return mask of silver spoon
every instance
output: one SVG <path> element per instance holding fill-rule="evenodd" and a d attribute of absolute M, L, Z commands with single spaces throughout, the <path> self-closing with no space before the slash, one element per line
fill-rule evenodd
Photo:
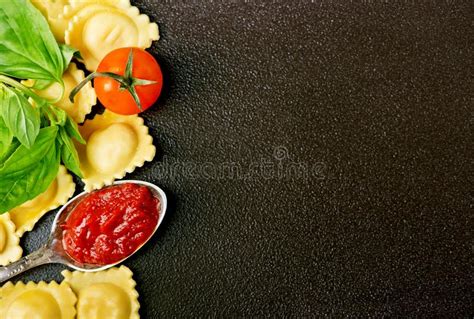
<path fill-rule="evenodd" d="M 113 185 L 128 183 L 139 184 L 148 187 L 154 196 L 159 199 L 160 205 L 158 221 L 155 228 L 149 238 L 133 252 L 128 256 L 116 263 L 104 265 L 84 264 L 76 261 L 69 256 L 64 250 L 62 243 L 63 230 L 59 226 L 66 220 L 70 213 L 83 198 L 90 193 L 84 192 L 76 196 L 67 202 L 58 212 L 54 220 L 49 238 L 46 244 L 36 251 L 5 267 L 0 267 L 0 283 L 5 281 L 27 270 L 44 264 L 53 263 L 60 263 L 76 270 L 87 272 L 93 272 L 107 269 L 122 262 L 132 255 L 144 245 L 154 234 L 163 220 L 167 206 L 167 199 L 166 195 L 162 189 L 155 185 L 147 182 L 135 180 L 124 180 L 113 183 Z"/>

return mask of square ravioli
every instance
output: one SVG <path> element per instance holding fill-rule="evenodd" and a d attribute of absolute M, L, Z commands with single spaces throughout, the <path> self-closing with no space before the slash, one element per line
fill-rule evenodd
<path fill-rule="evenodd" d="M 86 67 L 89 71 L 95 71 L 100 62 L 107 54 L 115 49 L 123 47 L 136 47 L 144 49 L 150 47 L 153 40 L 159 40 L 158 24 L 151 23 L 148 16 L 140 13 L 137 7 L 131 6 L 128 1 L 88 1 L 84 2 L 72 1 L 70 5 L 65 8 L 63 16 L 69 16 L 70 21 L 65 32 L 65 42 L 80 51 Z"/>
<path fill-rule="evenodd" d="M 131 5 L 130 0 L 67 0 L 62 0 L 68 2 L 62 6 L 61 11 L 58 15 L 54 16 L 52 15 L 48 15 L 48 22 L 56 38 L 59 43 L 65 43 L 65 32 L 68 27 L 69 23 L 78 12 L 83 8 L 89 5 L 94 4 L 106 4 L 118 8 L 126 9 L 132 6 Z M 55 0 L 48 0 L 53 1 Z"/>
<path fill-rule="evenodd" d="M 101 188 L 102 186 L 112 184 L 115 179 L 119 179 L 125 176 L 125 174 L 133 172 L 135 168 L 143 166 L 145 161 L 152 161 L 156 152 L 152 137 L 148 134 L 148 129 L 144 124 L 143 119 L 136 115 L 119 115 L 106 110 L 102 115 L 96 115 L 93 120 L 86 121 L 83 126 L 79 126 L 80 133 L 87 142 L 86 145 L 75 143 L 78 153 L 86 191 Z"/>
<path fill-rule="evenodd" d="M 0 288 L 0 319 L 74 319 L 76 313 L 75 309 L 76 297 L 68 284 L 64 283 L 58 284 L 55 282 L 48 283 L 42 282 L 37 283 L 31 282 L 26 284 L 19 282 L 15 284 L 9 282 Z"/>
<path fill-rule="evenodd" d="M 139 319 L 139 315 L 138 311 L 140 306 L 138 300 L 138 293 L 135 289 L 136 282 L 131 278 L 133 274 L 130 269 L 124 266 L 116 267 L 104 271 L 88 273 L 77 271 L 71 272 L 67 270 L 63 271 L 64 282 L 68 283 L 78 297 L 77 308 L 77 319 Z"/>

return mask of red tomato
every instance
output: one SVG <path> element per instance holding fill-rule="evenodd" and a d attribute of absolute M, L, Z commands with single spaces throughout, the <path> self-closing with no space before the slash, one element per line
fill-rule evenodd
<path fill-rule="evenodd" d="M 124 79 L 132 81 L 129 83 L 134 87 L 139 98 L 142 110 L 140 110 L 131 93 L 126 89 L 121 88 L 121 84 L 116 80 L 109 77 L 96 77 L 94 80 L 94 87 L 99 101 L 109 110 L 116 113 L 126 115 L 136 114 L 147 109 L 154 104 L 160 95 L 163 83 L 163 78 L 160 66 L 151 54 L 139 48 L 119 48 L 106 55 L 98 66 L 97 72 L 109 72 L 124 76 L 129 55 L 131 50 L 133 50 L 132 79 Z M 155 81 L 156 83 L 147 85 L 133 84 L 133 79 Z"/>

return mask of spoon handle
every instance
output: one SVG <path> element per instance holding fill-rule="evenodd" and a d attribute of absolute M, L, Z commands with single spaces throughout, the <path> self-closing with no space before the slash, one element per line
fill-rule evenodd
<path fill-rule="evenodd" d="M 47 246 L 44 246 L 32 253 L 5 267 L 0 267 L 0 283 L 5 281 L 27 270 L 43 264 L 52 263 L 57 261 L 57 257 L 53 250 Z"/>

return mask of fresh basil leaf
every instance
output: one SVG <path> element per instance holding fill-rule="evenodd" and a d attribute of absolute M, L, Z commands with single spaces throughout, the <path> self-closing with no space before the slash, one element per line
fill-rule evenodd
<path fill-rule="evenodd" d="M 46 20 L 37 8 L 35 8 L 29 0 L 11 0 L 2 2 L 0 9 L 0 73 L 22 79 L 34 79 L 51 80 L 62 83 L 62 74 L 65 68 L 64 59 L 60 49 L 50 29 Z"/>
<path fill-rule="evenodd" d="M 64 69 L 67 69 L 72 59 L 75 55 L 76 52 L 78 52 L 78 50 L 68 45 L 64 44 L 60 44 L 59 46 L 61 53 L 63 57 Z"/>
<path fill-rule="evenodd" d="M 10 146 L 12 142 L 13 136 L 13 135 L 10 130 L 6 125 L 2 117 L 0 115 L 0 155 L 2 155 Z"/>
<path fill-rule="evenodd" d="M 47 190 L 47 189 L 56 177 L 59 169 L 59 154 L 53 141 L 51 146 L 47 153 L 46 152 L 40 160 L 32 164 L 28 170 L 24 170 L 21 175 L 8 175 L 4 176 L 0 173 L 0 214 L 20 205 L 29 200 L 34 198 Z M 18 147 L 22 148 L 23 146 Z"/>
<path fill-rule="evenodd" d="M 64 126 L 66 123 L 68 115 L 67 114 L 64 110 L 58 107 L 53 106 L 53 107 L 56 111 L 55 113 L 57 117 L 58 123 L 58 125 Z"/>
<path fill-rule="evenodd" d="M 16 138 L 13 138 L 11 143 L 9 147 L 5 150 L 3 154 L 0 154 L 0 168 L 3 167 L 4 162 L 12 155 L 21 144 L 20 143 Z"/>
<path fill-rule="evenodd" d="M 47 105 L 48 109 L 54 116 L 53 124 L 58 124 L 56 125 L 64 126 L 66 123 L 68 115 L 67 114 L 64 110 L 60 108 L 53 105 Z"/>
<path fill-rule="evenodd" d="M 61 157 L 62 161 L 68 170 L 69 170 L 79 177 L 81 178 L 83 177 L 82 173 L 80 169 L 80 163 L 78 154 L 73 142 L 66 132 L 64 128 L 61 128 L 59 132 L 62 143 L 61 144 Z"/>
<path fill-rule="evenodd" d="M 26 171 L 30 170 L 32 166 L 36 165 L 50 150 L 54 143 L 59 129 L 55 126 L 52 126 L 41 129 L 35 142 L 30 149 L 27 148 L 23 145 L 18 146 L 10 156 L 4 160 L 0 167 L 0 180 L 9 176 L 21 176 Z"/>
<path fill-rule="evenodd" d="M 16 91 L 4 86 L 0 87 L 0 103 L 1 107 L 0 111 L 7 126 L 13 134 L 24 145 L 28 148 L 33 144 L 38 134 L 40 126 L 40 115 L 38 110 L 32 106 L 24 96 Z"/>
<path fill-rule="evenodd" d="M 82 144 L 85 144 L 86 142 L 79 131 L 78 128 L 77 124 L 68 116 L 65 123 L 64 127 L 66 130 L 66 131 L 71 138 L 73 138 Z"/>

